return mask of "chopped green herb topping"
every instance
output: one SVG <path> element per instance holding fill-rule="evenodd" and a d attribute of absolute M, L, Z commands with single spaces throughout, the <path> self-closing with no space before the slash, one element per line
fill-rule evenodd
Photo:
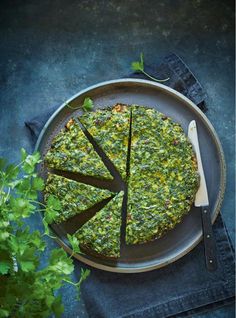
<path fill-rule="evenodd" d="M 60 200 L 62 207 L 61 212 L 57 218 L 55 223 L 59 223 L 66 220 L 71 217 L 84 211 L 91 207 L 97 203 L 112 196 L 114 194 L 108 190 L 102 189 L 97 188 L 90 185 L 85 184 L 70 180 L 64 177 L 52 174 L 49 174 L 47 179 L 45 193 L 45 201 L 51 195 L 53 195 Z"/>
<path fill-rule="evenodd" d="M 123 192 L 121 192 L 115 197 L 101 210 L 91 219 L 80 228 L 75 235 L 78 239 L 80 243 L 81 247 L 85 248 L 85 249 L 94 251 L 99 254 L 108 257 L 112 257 L 116 258 L 120 256 L 120 238 L 121 216 L 121 212 L 123 197 Z"/>
<path fill-rule="evenodd" d="M 103 179 L 112 179 L 112 177 L 107 169 L 104 164 L 102 160 L 96 152 L 93 147 L 84 134 L 79 124 L 74 121 L 76 120 L 72 119 L 67 123 L 65 128 L 61 130 L 57 136 L 52 140 L 51 148 L 47 153 L 45 157 L 45 161 L 50 168 L 60 169 L 64 171 L 78 172 L 84 175 L 88 175 L 96 177 Z"/>

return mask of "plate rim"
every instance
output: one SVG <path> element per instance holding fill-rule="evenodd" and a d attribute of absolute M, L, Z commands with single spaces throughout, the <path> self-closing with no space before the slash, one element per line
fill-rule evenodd
<path fill-rule="evenodd" d="M 218 149 L 220 157 L 221 180 L 217 200 L 216 199 L 217 205 L 214 212 L 212 220 L 212 224 L 214 223 L 219 213 L 223 200 L 226 184 L 226 167 L 225 158 L 222 145 L 216 132 L 215 129 L 210 121 L 206 116 L 189 98 L 170 87 L 150 80 L 129 78 L 124 78 L 120 79 L 115 79 L 101 82 L 90 86 L 80 91 L 72 96 L 64 102 L 58 108 L 49 118 L 42 129 L 39 135 L 35 146 L 34 151 L 39 151 L 42 139 L 46 130 L 57 115 L 68 103 L 91 90 L 105 86 L 122 83 L 145 84 L 150 87 L 151 86 L 165 91 L 183 101 L 195 111 L 204 121 L 207 125 L 214 139 Z M 145 272 L 160 268 L 176 261 L 186 255 L 198 245 L 203 236 L 201 231 L 194 241 L 190 245 L 181 252 L 171 257 L 159 264 L 158 263 L 143 267 L 120 267 L 110 266 L 94 262 L 84 257 L 80 254 L 73 254 L 74 257 L 86 264 L 95 268 L 111 272 L 122 273 L 134 273 Z M 60 238 L 56 237 L 56 241 L 67 253 L 72 254 L 72 249 Z"/>

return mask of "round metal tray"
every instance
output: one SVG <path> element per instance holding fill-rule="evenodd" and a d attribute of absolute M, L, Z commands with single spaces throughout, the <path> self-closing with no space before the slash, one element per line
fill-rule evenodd
<path fill-rule="evenodd" d="M 212 222 L 214 222 L 219 211 L 223 198 L 225 187 L 225 164 L 223 151 L 220 142 L 212 125 L 203 113 L 187 98 L 176 91 L 161 84 L 145 80 L 129 79 L 118 79 L 97 84 L 86 89 L 80 92 L 62 104 L 57 111 L 53 114 L 44 127 L 37 141 L 36 148 L 44 156 L 54 135 L 63 127 L 70 116 L 77 114 L 79 112 L 66 107 L 66 102 L 74 107 L 83 103 L 84 98 L 89 96 L 94 102 L 95 108 L 111 105 L 118 103 L 145 105 L 156 109 L 171 117 L 182 125 L 186 133 L 190 121 L 195 119 L 197 123 L 199 136 L 199 140 L 203 164 L 208 190 Z M 87 264 L 100 269 L 113 272 L 131 273 L 149 271 L 166 265 L 175 261 L 189 252 L 199 243 L 202 237 L 201 214 L 198 208 L 192 207 L 191 211 L 184 218 L 182 222 L 164 236 L 164 237 L 153 242 L 134 246 L 128 246 L 124 249 L 121 257 L 117 260 L 105 259 L 88 254 L 80 255 L 78 254 L 74 256 L 81 261 Z M 59 226 L 55 226 L 53 230 L 57 236 L 59 244 L 63 246 L 70 254 L 71 252 L 66 236 L 65 230 Z M 43 164 L 41 166 L 42 174 L 45 168 Z"/>

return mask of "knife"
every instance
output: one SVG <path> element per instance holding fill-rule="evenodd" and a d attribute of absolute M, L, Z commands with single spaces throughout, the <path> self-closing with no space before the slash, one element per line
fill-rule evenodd
<path fill-rule="evenodd" d="M 216 271 L 217 267 L 216 246 L 215 241 L 213 234 L 211 218 L 209 206 L 208 194 L 206 182 L 201 157 L 198 138 L 197 128 L 196 121 L 192 120 L 189 125 L 188 130 L 188 136 L 194 148 L 196 154 L 198 167 L 198 172 L 200 176 L 200 185 L 198 190 L 196 194 L 194 205 L 201 208 L 202 227 L 203 231 L 203 236 L 205 252 L 205 256 L 206 266 L 209 271 Z"/>

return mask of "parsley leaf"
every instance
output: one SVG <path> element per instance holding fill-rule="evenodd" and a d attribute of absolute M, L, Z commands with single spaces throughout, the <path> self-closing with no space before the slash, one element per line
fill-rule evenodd
<path fill-rule="evenodd" d="M 142 73 L 149 78 L 154 81 L 159 82 L 165 82 L 169 80 L 169 78 L 163 79 L 158 79 L 152 76 L 145 71 L 144 62 L 144 55 L 142 52 L 140 55 L 140 59 L 139 61 L 135 61 L 131 63 L 131 68 L 133 71 Z"/>
<path fill-rule="evenodd" d="M 44 181 L 43 179 L 39 177 L 36 177 L 33 179 L 32 188 L 37 191 L 42 191 L 44 188 Z"/>
<path fill-rule="evenodd" d="M 57 296 L 59 297 L 56 297 L 52 305 L 52 309 L 56 317 L 61 317 L 61 316 L 64 311 L 64 307 L 61 302 L 61 296 Z"/>
<path fill-rule="evenodd" d="M 67 234 L 67 237 L 71 245 L 73 252 L 74 253 L 80 253 L 79 240 L 73 235 Z"/>
<path fill-rule="evenodd" d="M 51 268 L 52 268 L 56 269 L 59 273 L 67 274 L 65 275 L 71 274 L 74 268 L 72 259 L 68 258 L 66 253 L 64 250 L 60 249 L 54 249 L 51 254 L 51 256 L 49 262 L 51 266 Z"/>
<path fill-rule="evenodd" d="M 15 166 L 12 164 L 11 164 L 7 166 L 5 172 L 6 176 L 6 180 L 11 181 L 11 180 L 16 178 L 19 173 L 19 168 Z"/>
<path fill-rule="evenodd" d="M 87 97 L 84 100 L 82 105 L 77 107 L 73 107 L 67 103 L 66 106 L 71 109 L 75 110 L 81 108 L 85 111 L 85 112 L 90 111 L 93 109 L 94 105 L 93 100 L 91 98 Z"/>
<path fill-rule="evenodd" d="M 84 101 L 82 107 L 84 111 L 90 111 L 92 110 L 94 105 L 93 104 L 93 100 L 91 98 L 87 97 L 84 99 Z"/>
<path fill-rule="evenodd" d="M 35 255 L 36 249 L 32 247 L 28 248 L 26 248 L 23 254 L 18 256 L 16 259 L 23 272 L 25 272 L 34 271 L 38 265 L 39 264 L 39 260 L 37 256 Z"/>
<path fill-rule="evenodd" d="M 11 197 L 10 200 L 10 205 L 16 217 L 21 218 L 21 217 L 24 218 L 29 217 L 31 213 L 35 210 L 35 206 L 31 204 L 28 200 L 20 197 L 18 198 Z"/>
<path fill-rule="evenodd" d="M 48 224 L 51 224 L 58 216 L 61 209 L 61 205 L 60 200 L 55 197 L 56 196 L 50 195 L 49 195 L 47 199 L 46 206 L 44 214 L 44 218 Z"/>
<path fill-rule="evenodd" d="M 138 73 L 138 71 L 143 72 L 144 70 L 144 57 L 142 52 L 140 55 L 140 61 L 136 61 L 132 62 L 131 67 L 133 71 L 137 71 Z"/>
<path fill-rule="evenodd" d="M 27 157 L 27 153 L 25 149 L 23 148 L 21 148 L 21 157 L 22 163 Z"/>
<path fill-rule="evenodd" d="M 31 155 L 27 155 L 24 160 L 23 162 L 22 169 L 28 174 L 32 174 L 34 172 L 36 165 L 37 164 L 41 161 L 39 152 L 36 152 Z M 23 157 L 25 156 L 24 154 Z"/>
<path fill-rule="evenodd" d="M 8 252 L 3 250 L 1 251 L 0 252 L 0 274 L 3 275 L 7 274 L 9 272 L 12 267 L 12 263 L 13 263 L 11 258 L 10 257 Z"/>

